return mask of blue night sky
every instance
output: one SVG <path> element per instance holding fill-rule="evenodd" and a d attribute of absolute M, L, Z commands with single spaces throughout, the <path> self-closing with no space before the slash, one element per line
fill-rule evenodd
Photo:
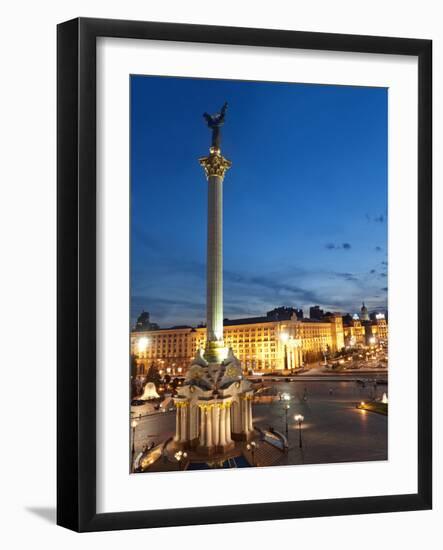
<path fill-rule="evenodd" d="M 222 152 L 233 164 L 224 181 L 224 316 L 231 318 L 260 315 L 280 305 L 301 307 L 308 313 L 309 306 L 318 304 L 328 310 L 355 313 L 364 301 L 370 310 L 386 308 L 387 298 L 387 89 L 278 83 L 230 81 L 141 76 L 131 76 L 131 321 L 144 309 L 151 313 L 151 320 L 163 326 L 178 324 L 196 324 L 205 320 L 205 280 L 207 183 L 197 159 L 209 153 L 210 133 L 202 116 L 204 110 L 214 114 L 226 100 L 230 104 L 222 132 Z"/>

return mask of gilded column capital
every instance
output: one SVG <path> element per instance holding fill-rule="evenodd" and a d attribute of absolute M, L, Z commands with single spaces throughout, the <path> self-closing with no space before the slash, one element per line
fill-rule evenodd
<path fill-rule="evenodd" d="M 227 159 L 221 155 L 221 150 L 215 147 L 211 147 L 209 156 L 199 158 L 199 163 L 203 168 L 205 172 L 206 177 L 217 176 L 224 178 L 225 172 L 232 166 L 232 162 Z"/>

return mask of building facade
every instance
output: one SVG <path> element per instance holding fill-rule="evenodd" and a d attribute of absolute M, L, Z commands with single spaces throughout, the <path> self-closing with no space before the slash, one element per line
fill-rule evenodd
<path fill-rule="evenodd" d="M 353 319 L 345 321 L 343 327 L 345 347 L 359 347 L 377 344 L 386 345 L 388 344 L 388 325 L 384 315 L 377 315 L 377 317 L 372 320 L 367 320 Z"/>
<path fill-rule="evenodd" d="M 319 360 L 327 353 L 339 352 L 345 345 L 345 337 L 341 315 L 331 315 L 321 320 L 300 319 L 293 313 L 286 319 L 276 320 L 271 316 L 232 320 L 225 320 L 223 330 L 224 345 L 232 350 L 241 363 L 245 371 L 261 373 L 276 371 L 291 371 L 302 367 L 304 363 Z M 136 358 L 139 374 L 144 375 L 152 364 L 156 365 L 163 374 L 184 375 L 199 349 L 206 349 L 206 327 L 176 327 L 174 328 L 131 332 L 131 352 Z"/>

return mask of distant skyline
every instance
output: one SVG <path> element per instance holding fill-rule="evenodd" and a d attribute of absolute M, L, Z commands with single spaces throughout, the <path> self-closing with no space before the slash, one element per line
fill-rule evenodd
<path fill-rule="evenodd" d="M 310 306 L 319 305 L 326 310 L 357 313 L 363 300 L 369 309 L 387 309 L 387 89 L 141 76 L 131 76 L 131 323 L 143 309 L 150 312 L 152 321 L 162 326 L 185 324 L 195 325 L 205 321 L 206 273 L 206 217 L 207 183 L 197 159 L 208 152 L 210 133 L 202 117 L 203 111 L 216 112 L 226 100 L 229 106 L 222 134 L 222 152 L 233 164 L 224 181 L 224 317 L 233 318 L 262 315 L 281 305 L 300 308 L 307 313 Z"/>

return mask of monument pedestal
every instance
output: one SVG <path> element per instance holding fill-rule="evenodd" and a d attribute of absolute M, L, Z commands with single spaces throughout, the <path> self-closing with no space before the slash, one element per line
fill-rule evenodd
<path fill-rule="evenodd" d="M 235 441 L 246 441 L 250 439 L 253 431 L 252 420 L 252 401 L 253 391 L 250 383 L 243 378 L 240 363 L 231 350 L 228 351 L 226 359 L 220 363 L 208 363 L 200 349 L 189 369 L 184 384 L 180 389 L 180 394 L 174 398 L 176 406 L 176 433 L 174 439 L 175 445 L 185 448 L 192 448 L 205 457 L 227 452 L 235 448 Z"/>

